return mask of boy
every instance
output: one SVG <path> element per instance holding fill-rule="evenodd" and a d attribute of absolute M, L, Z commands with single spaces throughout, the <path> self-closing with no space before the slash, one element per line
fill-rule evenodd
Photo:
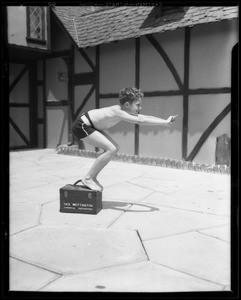
<path fill-rule="evenodd" d="M 98 157 L 89 171 L 82 180 L 82 183 L 93 190 L 102 191 L 103 187 L 97 180 L 97 176 L 100 172 L 118 152 L 118 146 L 103 130 L 107 129 L 115 125 L 121 121 L 124 121 L 136 124 L 145 125 L 163 125 L 168 126 L 172 124 L 177 116 L 171 116 L 166 120 L 157 117 L 138 114 L 141 109 L 141 99 L 144 95 L 141 90 L 134 87 L 129 87 L 121 90 L 119 96 L 119 105 L 90 110 L 90 111 L 78 116 L 72 126 L 72 132 L 77 139 L 81 139 L 85 142 L 95 147 L 101 148 L 105 151 Z"/>

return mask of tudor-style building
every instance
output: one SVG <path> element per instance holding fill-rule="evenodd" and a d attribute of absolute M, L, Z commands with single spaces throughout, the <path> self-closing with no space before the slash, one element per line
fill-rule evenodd
<path fill-rule="evenodd" d="M 238 64 L 238 7 L 204 7 L 152 6 L 87 7 L 79 6 L 73 7 L 5 6 L 5 28 L 9 67 L 10 149 L 16 149 L 42 147 L 55 148 L 59 145 L 72 142 L 71 127 L 73 120 L 79 113 L 92 108 L 102 107 L 118 103 L 118 91 L 124 87 L 134 85 L 142 89 L 145 95 L 143 102 L 142 113 L 166 118 L 173 114 L 178 114 L 178 118 L 170 129 L 121 123 L 110 129 L 109 133 L 120 146 L 120 152 L 126 154 L 181 159 L 203 163 L 215 163 L 216 138 L 223 134 L 231 135 L 230 113 L 231 101 L 237 101 L 232 80 L 238 76 L 236 65 Z M 89 145 L 82 145 L 88 150 L 93 150 Z"/>

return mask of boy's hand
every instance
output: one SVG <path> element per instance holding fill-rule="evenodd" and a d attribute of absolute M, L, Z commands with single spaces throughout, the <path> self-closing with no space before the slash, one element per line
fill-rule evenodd
<path fill-rule="evenodd" d="M 176 116 L 170 116 L 167 120 L 167 124 L 168 126 L 172 125 L 172 124 L 175 120 L 178 115 L 174 115 Z"/>

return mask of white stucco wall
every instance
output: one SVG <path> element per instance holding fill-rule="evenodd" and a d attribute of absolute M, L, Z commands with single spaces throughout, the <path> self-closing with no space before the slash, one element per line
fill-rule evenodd
<path fill-rule="evenodd" d="M 100 48 L 100 93 L 119 93 L 120 90 L 125 87 L 135 85 L 135 43 L 134 39 L 127 39 L 129 40 L 120 41 L 116 43 L 103 44 Z"/>
<path fill-rule="evenodd" d="M 237 33 L 237 20 L 230 20 L 217 23 L 198 25 L 191 29 L 190 42 L 189 89 L 212 88 L 221 88 L 226 87 L 231 88 L 231 54 L 232 48 L 238 40 Z M 171 115 L 178 114 L 178 118 L 171 129 L 160 127 L 140 127 L 140 135 L 139 154 L 145 156 L 168 157 L 178 159 L 182 159 L 182 133 L 183 111 L 183 96 L 167 96 L 163 97 L 148 97 L 143 98 L 142 113 L 166 118 Z M 133 39 L 101 46 L 100 57 L 100 93 L 117 93 L 122 87 L 134 85 L 135 75 L 135 42 Z M 188 154 L 192 151 L 202 134 L 223 109 L 231 100 L 231 93 L 226 94 L 205 95 L 189 95 L 188 125 Z M 163 59 L 146 37 L 140 37 L 140 87 L 144 92 L 178 90 L 178 85 Z M 176 70 L 182 83 L 184 79 L 184 49 L 185 29 L 160 33 L 154 35 L 170 59 Z M 213 131 L 200 150 L 194 160 L 200 162 L 215 163 L 215 157 L 216 137 L 221 134 L 226 133 L 230 134 L 230 116 L 228 115 Z M 121 145 L 121 151 L 127 154 L 134 154 L 134 126 L 130 124 L 124 125 L 118 124 L 109 131 Z M 116 104 L 119 99 L 101 99 L 101 106 Z"/>
<path fill-rule="evenodd" d="M 190 65 L 189 86 L 191 89 L 198 88 L 206 88 L 229 87 L 231 86 L 231 52 L 233 47 L 238 41 L 238 25 L 237 20 L 230 20 L 216 23 L 202 25 L 198 25 L 192 28 L 190 42 Z"/>
<path fill-rule="evenodd" d="M 209 126 L 223 109 L 231 102 L 230 94 L 219 94 L 215 95 L 193 95 L 189 97 L 189 116 L 190 116 L 188 125 L 189 129 L 188 134 L 188 154 L 190 153 L 200 138 L 203 133 Z M 230 112 L 218 125 L 211 133 L 194 159 L 194 161 L 200 163 L 205 162 L 211 164 L 215 164 L 215 158 L 216 138 L 221 135 L 226 133 L 229 137 L 231 133 L 230 118 Z"/>
<path fill-rule="evenodd" d="M 200 25 L 196 26 L 191 30 L 190 57 L 190 64 L 189 85 L 190 89 L 207 88 L 221 88 L 226 87 L 231 88 L 231 53 L 234 46 L 238 41 L 238 25 L 237 20 L 231 20 L 212 24 Z M 231 101 L 231 93 L 226 94 L 217 94 L 193 95 L 189 96 L 188 150 L 189 154 L 203 133 L 218 115 Z M 215 164 L 215 160 L 216 138 L 226 132 L 230 137 L 231 131 L 230 112 L 218 125 L 213 131 L 205 142 L 200 150 L 194 159 L 194 162 Z"/>
<path fill-rule="evenodd" d="M 141 50 L 140 51 L 140 88 L 144 91 L 158 91 L 179 90 L 178 86 L 171 72 L 167 66 L 165 62 L 158 52 L 152 45 L 146 37 L 142 37 L 140 43 Z M 184 33 L 183 29 L 177 31 L 160 33 L 153 36 L 159 43 L 163 49 L 169 57 L 176 69 L 182 82 L 183 82 L 184 64 Z"/>

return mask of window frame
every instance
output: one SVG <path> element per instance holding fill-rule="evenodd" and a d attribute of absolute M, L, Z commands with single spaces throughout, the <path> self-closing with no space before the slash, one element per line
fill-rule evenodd
<path fill-rule="evenodd" d="M 46 45 L 47 43 L 45 31 L 46 24 L 45 23 L 45 17 L 46 13 L 44 7 L 42 6 L 38 6 L 42 11 L 42 21 L 41 19 L 42 25 L 41 31 L 42 35 L 42 38 L 34 38 L 30 36 L 31 31 L 30 24 L 30 6 L 27 6 L 26 9 L 27 28 L 27 36 L 26 38 L 27 42 L 32 43 L 38 44 L 41 45 Z"/>

